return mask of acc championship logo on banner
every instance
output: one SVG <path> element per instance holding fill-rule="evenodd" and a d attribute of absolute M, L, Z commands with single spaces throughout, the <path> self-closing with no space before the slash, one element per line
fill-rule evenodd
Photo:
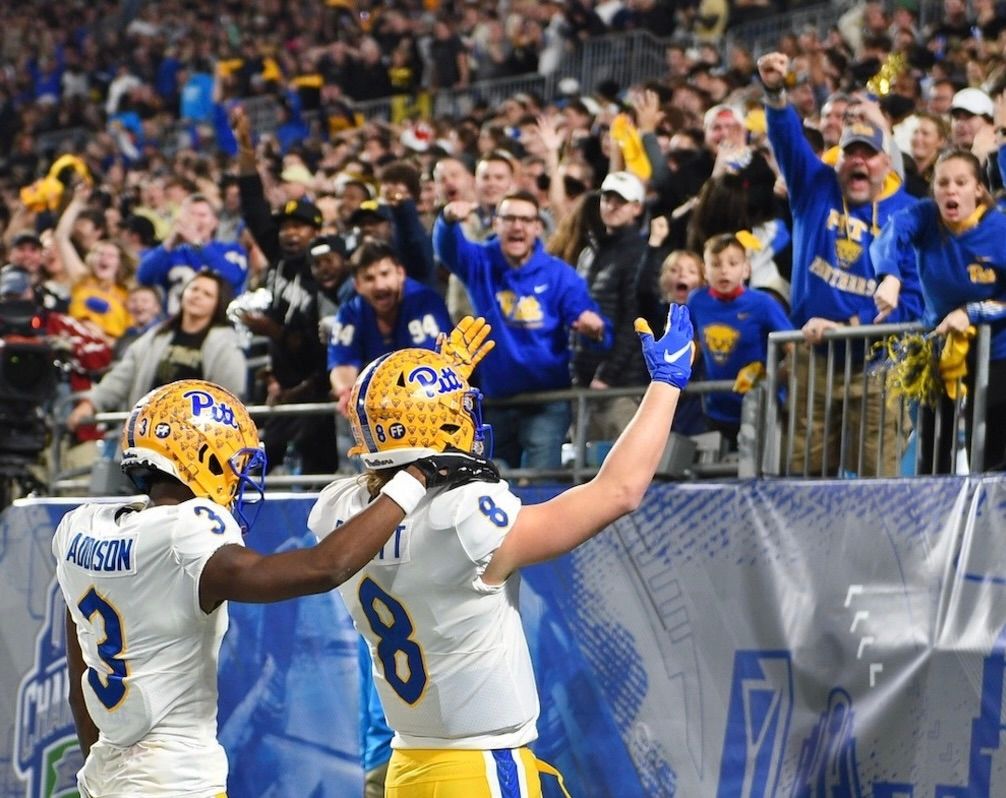
<path fill-rule="evenodd" d="M 65 605 L 54 578 L 50 586 L 45 622 L 37 637 L 33 668 L 23 676 L 18 690 L 12 758 L 16 776 L 26 783 L 25 798 L 67 798 L 77 796 L 76 773 L 83 764 L 68 699 L 68 673 L 66 660 Z"/>

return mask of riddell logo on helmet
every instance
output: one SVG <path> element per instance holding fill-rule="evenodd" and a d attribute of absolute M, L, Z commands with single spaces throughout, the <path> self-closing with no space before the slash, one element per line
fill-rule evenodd
<path fill-rule="evenodd" d="M 376 459 L 370 458 L 368 462 L 368 466 L 372 468 L 393 465 L 394 461 L 390 459 Z"/>
<path fill-rule="evenodd" d="M 217 402 L 211 394 L 200 390 L 193 390 L 185 393 L 184 397 L 191 400 L 192 414 L 197 417 L 208 416 L 216 422 L 234 429 L 241 429 L 236 421 L 234 410 L 231 406 L 224 402 Z"/>

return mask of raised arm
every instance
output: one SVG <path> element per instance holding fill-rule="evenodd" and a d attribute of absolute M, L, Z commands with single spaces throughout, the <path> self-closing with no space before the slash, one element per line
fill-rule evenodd
<path fill-rule="evenodd" d="M 468 283 L 473 264 L 481 258 L 482 248 L 480 244 L 468 241 L 461 230 L 460 222 L 475 210 L 475 203 L 460 201 L 455 201 L 447 204 L 435 222 L 432 236 L 434 252 L 438 260 L 465 283 Z"/>
<path fill-rule="evenodd" d="M 89 270 L 79 255 L 71 239 L 74 225 L 77 219 L 86 206 L 91 190 L 87 184 L 80 182 L 75 186 L 71 200 L 62 213 L 54 231 L 53 237 L 61 263 L 71 283 L 74 284 L 85 277 Z"/>
<path fill-rule="evenodd" d="M 647 323 L 639 318 L 636 324 L 652 381 L 636 414 L 619 437 L 598 473 L 590 482 L 573 488 L 545 503 L 523 507 L 511 531 L 494 555 L 483 577 L 486 584 L 500 584 L 513 572 L 523 566 L 550 559 L 572 550 L 614 521 L 638 507 L 651 481 L 665 448 L 680 392 L 688 382 L 694 349 L 692 325 L 686 307 L 672 304 L 665 334 L 656 342 Z"/>

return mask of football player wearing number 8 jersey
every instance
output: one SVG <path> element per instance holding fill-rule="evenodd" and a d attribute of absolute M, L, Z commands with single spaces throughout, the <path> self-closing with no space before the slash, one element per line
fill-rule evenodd
<path fill-rule="evenodd" d="M 429 488 L 497 473 L 491 464 L 470 456 L 439 456 L 418 460 L 388 483 L 368 509 L 314 547 L 265 556 L 243 546 L 247 492 L 261 496 L 265 460 L 255 425 L 240 400 L 219 386 L 200 380 L 184 380 L 154 390 L 136 404 L 124 426 L 122 467 L 145 497 L 131 503 L 87 503 L 63 516 L 51 541 L 58 581 L 68 608 L 66 624 L 69 698 L 85 763 L 78 775 L 79 793 L 86 798 L 219 798 L 226 789 L 227 761 L 217 738 L 217 665 L 221 641 L 228 624 L 226 601 L 271 602 L 333 589 L 371 559 Z"/>
<path fill-rule="evenodd" d="M 519 568 L 568 552 L 641 503 L 664 449 L 678 398 L 690 376 L 694 336 L 687 309 L 673 304 L 663 336 L 656 341 L 644 320 L 635 322 L 652 381 L 637 412 L 615 444 L 595 478 L 542 504 L 523 506 L 505 482 L 487 473 L 473 476 L 469 483 L 428 492 L 407 516 L 377 556 L 339 588 L 357 627 L 369 645 L 375 680 L 388 721 L 395 732 L 386 783 L 386 798 L 541 798 L 540 772 L 558 774 L 531 754 L 527 746 L 535 740 L 539 704 L 529 653 L 518 610 Z M 311 512 L 308 525 L 320 537 L 358 517 L 387 480 L 418 458 L 456 451 L 487 457 L 487 431 L 481 423 L 479 393 L 468 385 L 468 377 L 485 352 L 482 337 L 457 329 L 438 352 L 408 348 L 376 359 L 359 375 L 347 405 L 356 443 L 350 454 L 358 454 L 368 470 L 365 479 L 341 479 L 325 487 Z"/>

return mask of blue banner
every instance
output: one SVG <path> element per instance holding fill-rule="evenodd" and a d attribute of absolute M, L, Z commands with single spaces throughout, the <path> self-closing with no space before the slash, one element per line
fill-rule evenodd
<path fill-rule="evenodd" d="M 819 481 L 666 484 L 653 486 L 642 507 L 569 556 L 524 571 L 521 604 L 542 703 L 536 754 L 561 769 L 575 798 L 768 798 L 988 798 L 1006 795 L 1003 698 L 1006 646 L 1002 608 L 1006 589 L 1006 478 Z M 230 759 L 229 798 L 353 796 L 363 794 L 359 759 L 357 638 L 337 592 L 273 605 L 230 605 L 231 626 L 221 651 L 219 732 Z M 38 500 L 6 509 L 0 529 L 0 686 L 0 798 L 76 795 L 74 773 L 81 764 L 68 707 L 62 601 L 55 586 L 49 545 L 53 528 L 72 502 Z M 266 553 L 312 544 L 305 524 L 312 494 L 269 498 L 247 543 Z M 542 501 L 555 491 L 526 488 L 525 502 Z"/>

